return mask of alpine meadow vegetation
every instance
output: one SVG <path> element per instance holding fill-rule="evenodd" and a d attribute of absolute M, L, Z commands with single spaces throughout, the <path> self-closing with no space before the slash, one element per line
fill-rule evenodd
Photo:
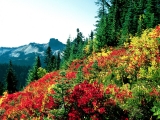
<path fill-rule="evenodd" d="M 63 52 L 63 56 L 62 60 L 60 52 L 56 58 L 49 47 L 47 48 L 44 62 L 46 66 L 43 68 L 40 66 L 37 57 L 35 64 L 28 77 L 29 81 L 27 85 L 20 91 L 15 91 L 12 93 L 6 90 L 0 98 L 0 119 L 3 120 L 153 120 L 160 119 L 160 40 L 160 19 L 157 18 L 160 16 L 159 4 L 160 6 L 159 0 L 143 0 L 139 1 L 135 0 L 109 0 L 110 2 L 103 0 L 97 0 L 96 4 L 99 6 L 99 9 L 97 17 L 98 18 L 95 31 L 91 31 L 91 34 L 87 40 L 77 27 L 77 36 L 72 40 L 68 37 L 66 48 Z"/>
<path fill-rule="evenodd" d="M 153 29 L 147 29 L 143 31 L 140 37 L 134 36 L 130 38 L 130 42 L 125 42 L 123 46 L 119 47 L 110 47 L 104 48 L 99 52 L 94 52 L 87 57 L 73 60 L 67 69 L 62 69 L 51 72 L 48 73 L 41 78 L 35 81 L 33 81 L 24 88 L 24 90 L 10 94 L 4 91 L 4 95 L 0 97 L 0 119 L 4 120 L 9 119 L 17 120 L 18 119 L 22 120 L 29 119 L 37 120 L 50 119 L 63 119 L 76 120 L 84 119 L 88 120 L 90 119 L 94 120 L 113 119 L 125 120 L 132 119 L 156 119 L 160 118 L 160 88 L 159 84 L 160 74 L 160 48 L 159 50 L 160 42 L 160 25 Z"/>

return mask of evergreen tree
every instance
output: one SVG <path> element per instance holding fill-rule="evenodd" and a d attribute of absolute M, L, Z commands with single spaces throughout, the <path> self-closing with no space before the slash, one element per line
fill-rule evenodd
<path fill-rule="evenodd" d="M 37 68 L 41 67 L 41 61 L 39 56 L 37 56 L 36 60 L 36 64 Z"/>
<path fill-rule="evenodd" d="M 105 16 L 102 18 L 101 19 L 98 25 L 97 24 L 98 27 L 96 31 L 96 41 L 97 39 L 96 45 L 96 49 L 99 50 L 103 47 L 105 46 L 107 37 L 107 32 L 106 27 L 107 29 L 106 17 Z"/>
<path fill-rule="evenodd" d="M 80 33 L 80 31 L 77 27 L 77 36 L 72 43 L 71 52 L 71 59 L 74 59 L 82 57 L 81 54 L 82 56 L 83 51 L 83 47 L 84 43 L 83 40 L 84 36 L 83 35 L 81 31 Z"/>
<path fill-rule="evenodd" d="M 129 40 L 129 32 L 131 24 L 130 23 L 132 18 L 131 17 L 131 7 L 130 6 L 132 5 L 129 5 L 129 9 L 128 9 L 126 14 L 125 17 L 125 21 L 122 26 L 122 30 L 121 37 L 118 43 L 119 45 L 123 45 L 124 42 Z"/>
<path fill-rule="evenodd" d="M 49 45 L 45 53 L 45 55 L 44 63 L 46 64 L 45 68 L 47 72 L 51 72 L 53 69 L 53 65 L 52 61 L 53 63 L 52 58 L 52 54 L 53 56 L 51 48 Z"/>
<path fill-rule="evenodd" d="M 95 17 L 98 18 L 96 26 L 97 27 L 96 30 L 96 41 L 97 39 L 96 45 L 96 49 L 99 50 L 101 50 L 99 49 L 105 46 L 105 42 L 107 37 L 107 25 L 106 21 L 107 15 L 107 5 L 110 6 L 106 1 L 107 0 L 97 0 L 96 5 L 99 6 L 98 13 L 99 14 Z"/>
<path fill-rule="evenodd" d="M 51 60 L 51 69 L 50 67 L 51 71 L 56 70 L 57 64 L 56 66 L 57 59 L 55 55 L 52 55 Z"/>
<path fill-rule="evenodd" d="M 61 59 L 60 56 L 60 52 L 58 52 L 56 62 L 56 70 L 59 70 L 60 68 Z"/>
<path fill-rule="evenodd" d="M 110 4 L 107 4 L 109 3 L 105 0 L 96 0 L 98 1 L 94 3 L 98 6 L 99 6 L 98 13 L 99 14 L 95 17 L 98 18 L 97 22 L 98 24 L 99 23 L 101 19 L 105 17 L 107 14 L 107 10 L 110 6 Z M 99 24 L 95 25 L 97 26 Z"/>
<path fill-rule="evenodd" d="M 145 29 L 148 28 L 152 28 L 159 24 L 160 24 L 160 1 L 158 0 L 146 0 L 146 3 L 144 13 L 144 19 Z"/>
<path fill-rule="evenodd" d="M 71 52 L 71 43 L 70 36 L 67 40 L 66 46 L 65 49 L 63 53 L 63 57 L 64 61 L 65 61 L 69 60 Z"/>
<path fill-rule="evenodd" d="M 27 82 L 26 85 L 27 85 L 31 82 L 35 80 L 38 80 L 39 78 L 38 74 L 38 70 L 41 66 L 41 63 L 40 58 L 38 55 L 35 60 L 35 64 L 34 64 L 33 68 L 30 69 L 28 75 L 28 77 L 26 81 Z"/>
<path fill-rule="evenodd" d="M 160 24 L 160 0 L 152 0 L 152 2 L 150 3 L 152 3 L 151 7 L 151 11 L 154 15 L 154 20 L 153 27 L 158 26 L 156 25 Z"/>
<path fill-rule="evenodd" d="M 94 34 L 92 30 L 89 37 L 90 37 L 90 40 L 93 40 L 94 36 Z"/>
<path fill-rule="evenodd" d="M 16 76 L 12 67 L 12 61 L 10 61 L 9 64 L 9 68 L 8 69 L 6 78 L 7 88 L 8 93 L 11 93 L 9 94 L 16 92 L 17 90 L 17 81 Z"/>
<path fill-rule="evenodd" d="M 3 93 L 5 90 L 4 84 L 1 82 L 0 83 L 0 96 L 4 94 Z"/>
<path fill-rule="evenodd" d="M 98 10 L 98 14 L 96 17 L 98 18 L 96 26 L 96 46 L 98 50 L 99 50 L 105 46 L 114 46 L 123 44 L 129 37 L 129 34 L 136 35 L 140 35 L 143 29 L 155 27 L 156 25 L 160 24 L 160 1 L 158 0 L 97 0 L 96 5 L 98 5 L 99 9 Z"/>

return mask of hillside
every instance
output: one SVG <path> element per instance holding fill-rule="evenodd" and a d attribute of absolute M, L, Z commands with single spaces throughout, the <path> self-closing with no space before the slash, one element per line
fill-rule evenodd
<path fill-rule="evenodd" d="M 62 69 L 48 73 L 37 81 L 32 82 L 21 91 L 13 94 L 8 94 L 5 92 L 3 96 L 0 97 L 0 119 L 4 120 L 9 119 L 30 119 L 34 120 L 51 119 L 59 119 L 79 120 L 83 119 L 88 120 L 90 119 L 95 120 L 103 120 L 107 119 L 111 120 L 146 119 L 156 119 L 160 118 L 160 89 L 159 85 L 160 73 L 160 26 L 155 27 L 157 28 L 143 31 L 140 37 L 131 37 L 129 42 L 125 42 L 123 46 L 119 47 L 107 47 L 100 50 L 100 52 L 94 52 L 83 59 L 74 59 L 66 70 Z"/>

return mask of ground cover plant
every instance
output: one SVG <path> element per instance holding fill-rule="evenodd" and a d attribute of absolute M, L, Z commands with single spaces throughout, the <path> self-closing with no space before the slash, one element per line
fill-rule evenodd
<path fill-rule="evenodd" d="M 147 29 L 142 32 L 141 36 L 134 36 L 130 37 L 129 41 L 125 42 L 123 46 L 119 47 L 105 47 L 97 52 L 93 51 L 89 56 L 82 59 L 76 59 L 71 62 L 67 69 L 62 69 L 48 73 L 38 80 L 30 83 L 22 91 L 11 94 L 4 92 L 4 95 L 0 97 L 0 119 L 5 120 L 9 119 L 14 120 L 26 120 L 30 119 L 35 120 L 47 120 L 51 119 L 62 120 L 66 119 L 69 120 L 102 120 L 106 119 L 113 120 L 127 120 L 160 119 L 160 48 L 160 25 L 153 29 Z"/>

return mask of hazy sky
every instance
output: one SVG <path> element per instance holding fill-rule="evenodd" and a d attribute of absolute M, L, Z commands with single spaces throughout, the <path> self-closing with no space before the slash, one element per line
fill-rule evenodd
<path fill-rule="evenodd" d="M 95 4 L 95 0 L 0 0 L 0 48 L 1 46 L 8 47 L 14 47 L 30 43 L 30 42 L 43 43 L 48 43 L 49 39 L 52 38 L 56 38 L 60 40 L 61 42 L 66 43 L 67 38 L 70 36 L 73 38 L 76 36 L 76 30 L 78 27 L 85 37 L 88 37 L 88 34 L 90 34 L 91 30 L 94 30 L 94 25 L 96 20 L 95 17 L 97 15 L 97 11 L 98 7 Z"/>

